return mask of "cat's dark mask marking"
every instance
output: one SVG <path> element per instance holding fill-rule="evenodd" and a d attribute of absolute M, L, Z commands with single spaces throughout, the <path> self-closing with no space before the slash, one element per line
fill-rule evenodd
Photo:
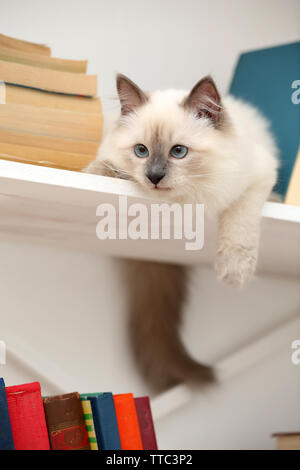
<path fill-rule="evenodd" d="M 124 75 L 118 73 L 116 83 L 118 93 L 121 105 L 121 114 L 126 115 L 130 113 L 135 111 L 138 107 L 144 104 L 148 101 L 148 97 L 134 82 Z"/>
<path fill-rule="evenodd" d="M 193 88 L 189 94 L 184 100 L 182 104 L 185 108 L 193 112 L 198 118 L 205 117 L 209 118 L 210 120 L 216 128 L 220 128 L 222 113 L 221 99 L 215 84 L 213 80 L 209 75 L 200 80 Z"/>
<path fill-rule="evenodd" d="M 166 149 L 164 148 L 163 139 L 161 136 L 161 130 L 158 126 L 153 133 L 150 146 L 151 151 L 150 152 L 150 158 L 148 159 L 145 171 L 146 175 L 153 183 L 157 177 L 161 179 L 166 176 L 167 170 L 168 156 L 166 153 Z M 154 181 L 151 180 L 152 176 Z"/>

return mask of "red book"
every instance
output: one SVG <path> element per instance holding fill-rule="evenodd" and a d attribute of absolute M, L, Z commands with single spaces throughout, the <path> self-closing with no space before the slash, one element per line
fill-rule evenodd
<path fill-rule="evenodd" d="M 139 425 L 137 413 L 134 400 L 132 393 L 113 395 L 120 439 L 121 445 L 122 450 L 143 450 L 142 440 Z"/>
<path fill-rule="evenodd" d="M 8 408 L 15 448 L 17 450 L 49 450 L 50 448 L 41 392 L 41 388 L 38 382 L 8 387 L 6 387 L 6 392 Z"/>
<path fill-rule="evenodd" d="M 135 404 L 137 412 L 140 429 L 143 446 L 144 450 L 158 450 L 157 442 L 155 432 L 150 403 L 149 397 L 146 396 L 135 398 Z"/>

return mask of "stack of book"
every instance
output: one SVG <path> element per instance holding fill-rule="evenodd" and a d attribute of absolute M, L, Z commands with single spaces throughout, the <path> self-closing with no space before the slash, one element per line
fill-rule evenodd
<path fill-rule="evenodd" d="M 101 138 L 102 130 L 102 115 L 100 98 L 96 98 L 97 92 L 97 75 L 86 75 L 87 61 L 58 59 L 51 57 L 51 51 L 49 47 L 42 45 L 18 40 L 0 34 L 0 158 L 27 163 L 37 164 L 79 171 L 95 158 Z"/>
<path fill-rule="evenodd" d="M 277 450 L 300 450 L 300 431 L 296 432 L 276 433 L 271 436 L 275 437 L 277 441 L 276 446 Z"/>
<path fill-rule="evenodd" d="M 157 450 L 157 445 L 149 398 L 145 397 L 134 398 L 132 393 L 119 394 L 105 393 L 91 393 L 81 394 L 77 392 L 42 398 L 41 389 L 39 382 L 5 387 L 4 380 L 0 378 L 0 450 L 136 450 Z"/>

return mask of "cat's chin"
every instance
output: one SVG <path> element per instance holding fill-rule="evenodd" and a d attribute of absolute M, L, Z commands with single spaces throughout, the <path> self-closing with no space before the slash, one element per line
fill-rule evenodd
<path fill-rule="evenodd" d="M 152 186 L 145 184 L 139 184 L 144 193 L 151 199 L 155 199 L 160 200 L 163 202 L 176 203 L 189 202 L 186 193 L 182 193 L 180 190 L 168 186 L 164 186 L 160 187 L 160 186 L 155 187 L 154 185 Z"/>
<path fill-rule="evenodd" d="M 173 189 L 169 187 L 155 187 L 151 189 L 153 190 L 151 191 L 170 191 Z"/>
<path fill-rule="evenodd" d="M 147 188 L 147 193 L 150 197 L 151 198 L 159 200 L 172 204 L 173 203 L 180 203 L 185 202 L 185 196 L 176 190 L 176 189 L 168 187 L 161 187 L 163 188 L 157 187 L 159 188 L 150 188 L 152 189 Z"/>

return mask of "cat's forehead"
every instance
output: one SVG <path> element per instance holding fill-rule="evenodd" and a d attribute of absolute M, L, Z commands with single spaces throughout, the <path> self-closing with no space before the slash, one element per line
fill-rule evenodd
<path fill-rule="evenodd" d="M 184 90 L 173 89 L 169 89 L 167 90 L 158 90 L 153 92 L 149 94 L 149 103 L 158 108 L 160 107 L 164 107 L 181 104 L 188 93 L 188 91 Z"/>
<path fill-rule="evenodd" d="M 139 132 L 143 134 L 144 139 L 149 143 L 167 142 L 173 139 L 175 135 L 181 132 L 186 116 L 184 109 L 181 105 L 187 92 L 178 90 L 167 90 L 165 91 L 157 91 L 151 94 L 148 102 L 140 110 L 138 114 L 137 124 L 139 129 Z"/>
<path fill-rule="evenodd" d="M 147 146 L 152 151 L 156 148 L 167 151 L 172 145 L 181 144 L 189 146 L 194 144 L 202 133 L 203 128 L 207 127 L 206 121 L 197 119 L 190 113 L 186 109 L 182 104 L 188 92 L 183 90 L 167 90 L 163 91 L 156 91 L 148 95 L 149 97 L 148 101 L 144 104 L 134 113 L 124 117 L 123 124 L 119 127 L 121 140 L 124 147 L 130 147 L 135 143 L 141 143 Z"/>

